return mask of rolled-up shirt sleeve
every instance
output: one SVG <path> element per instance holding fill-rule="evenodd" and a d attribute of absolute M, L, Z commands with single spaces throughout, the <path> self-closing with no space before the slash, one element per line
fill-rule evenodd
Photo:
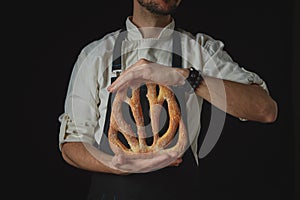
<path fill-rule="evenodd" d="M 224 43 L 209 36 L 204 34 L 200 34 L 197 36 L 203 48 L 206 53 L 206 61 L 203 68 L 203 73 L 208 76 L 219 78 L 224 80 L 228 80 L 241 83 L 248 84 L 255 84 L 259 85 L 268 92 L 267 86 L 265 82 L 259 75 L 254 72 L 247 70 L 243 67 L 241 67 L 238 63 L 234 62 L 228 53 L 224 49 Z"/>
<path fill-rule="evenodd" d="M 98 82 L 97 63 L 99 63 L 99 58 L 90 56 L 89 57 L 84 48 L 79 55 L 77 60 L 75 64 L 71 75 L 65 100 L 64 111 L 59 117 L 58 119 L 60 123 L 59 138 L 59 148 L 61 151 L 61 145 L 66 142 L 82 142 L 93 143 L 95 139 L 94 138 L 95 129 L 96 129 L 98 125 L 99 113 L 98 106 L 100 102 L 98 94 Z"/>
<path fill-rule="evenodd" d="M 66 142 L 84 142 L 92 144 L 94 141 L 94 131 L 97 123 L 92 121 L 82 120 L 72 120 L 67 113 L 62 113 L 59 118 L 59 122 L 61 123 L 59 133 L 59 147 L 61 151 L 61 144 L 65 143 Z"/>

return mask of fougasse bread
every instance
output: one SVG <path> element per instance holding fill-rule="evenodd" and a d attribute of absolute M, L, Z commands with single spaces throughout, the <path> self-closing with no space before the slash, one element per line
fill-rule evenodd
<path fill-rule="evenodd" d="M 188 141 L 188 137 L 186 127 L 181 116 L 180 109 L 173 91 L 169 88 L 165 86 L 152 83 L 146 83 L 147 90 L 147 94 L 146 96 L 149 102 L 149 106 L 150 108 L 149 113 L 151 120 L 151 126 L 153 137 L 153 141 L 151 145 L 148 145 L 146 141 L 146 135 L 142 110 L 140 99 L 140 88 L 131 89 L 132 92 L 129 98 L 127 90 L 117 91 L 112 106 L 112 111 L 110 119 L 110 125 L 108 135 L 109 143 L 112 150 L 115 154 L 123 154 L 130 155 L 141 154 L 145 155 L 149 154 L 149 156 L 154 152 L 176 151 L 180 154 L 185 151 Z M 159 136 L 159 124 L 160 116 L 163 106 L 162 106 L 165 101 L 167 102 L 169 119 L 169 126 L 165 133 Z M 135 133 L 130 125 L 126 121 L 121 111 L 123 103 L 127 103 L 131 110 L 137 128 Z M 168 147 L 174 137 L 178 129 L 178 139 L 175 145 Z M 118 137 L 118 134 L 122 134 L 127 141 L 128 145 L 123 144 Z M 159 89 L 157 92 L 157 85 Z"/>

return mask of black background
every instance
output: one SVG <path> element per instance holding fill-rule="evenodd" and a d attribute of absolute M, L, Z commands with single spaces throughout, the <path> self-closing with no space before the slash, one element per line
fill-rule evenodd
<path fill-rule="evenodd" d="M 201 180 L 199 180 L 199 196 L 194 199 L 257 199 L 288 200 L 295 199 L 297 191 L 299 199 L 299 183 L 295 177 L 300 175 L 295 166 L 299 166 L 299 136 L 295 133 L 299 133 L 296 120 L 299 115 L 296 111 L 299 98 L 297 88 L 293 87 L 299 80 L 298 75 L 299 57 L 295 56 L 299 53 L 298 23 L 299 2 L 288 0 L 280 0 L 276 1 L 268 0 L 237 1 L 231 0 L 223 1 L 219 0 L 211 2 L 184 0 L 174 15 L 177 25 L 193 33 L 202 32 L 221 40 L 225 43 L 225 48 L 232 58 L 247 69 L 256 72 L 266 81 L 272 97 L 277 101 L 279 108 L 278 120 L 271 124 L 264 124 L 253 122 L 242 122 L 230 116 L 227 117 L 222 135 L 212 152 L 200 161 Z M 21 22 L 20 29 L 24 34 L 15 38 L 24 42 L 23 50 L 29 59 L 20 66 L 30 78 L 23 85 L 23 121 L 26 128 L 14 127 L 22 129 L 16 135 L 20 139 L 15 143 L 17 147 L 25 144 L 25 149 L 18 153 L 12 160 L 17 161 L 15 174 L 21 173 L 9 194 L 11 198 L 27 196 L 31 199 L 64 199 L 83 200 L 89 187 L 89 172 L 74 168 L 68 165 L 62 160 L 58 147 L 58 137 L 59 127 L 58 116 L 63 112 L 64 100 L 71 71 L 78 54 L 83 47 L 92 41 L 99 39 L 106 34 L 123 26 L 127 16 L 132 14 L 132 1 L 109 1 L 104 4 L 81 3 L 64 6 L 48 3 L 36 4 L 34 9 L 19 17 Z"/>

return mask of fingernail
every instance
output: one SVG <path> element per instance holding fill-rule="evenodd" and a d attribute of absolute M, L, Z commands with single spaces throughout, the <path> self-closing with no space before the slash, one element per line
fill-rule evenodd
<path fill-rule="evenodd" d="M 114 89 L 112 88 L 114 87 L 110 86 L 106 89 L 110 92 Z"/>

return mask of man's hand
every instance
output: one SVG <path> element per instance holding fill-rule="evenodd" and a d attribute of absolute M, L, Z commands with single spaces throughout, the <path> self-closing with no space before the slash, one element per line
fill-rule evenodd
<path fill-rule="evenodd" d="M 183 85 L 186 77 L 188 76 L 188 70 L 184 69 L 175 68 L 154 63 L 148 61 L 144 59 L 141 59 L 122 73 L 108 88 L 108 92 L 115 92 L 115 91 L 130 87 L 139 87 L 143 83 L 147 82 L 151 82 L 162 85 L 169 86 Z"/>
<path fill-rule="evenodd" d="M 180 166 L 178 165 L 182 162 L 182 158 L 178 158 L 178 153 L 174 152 L 166 152 L 164 151 L 162 152 L 153 153 L 149 154 L 150 153 L 144 154 L 128 155 L 122 154 L 114 156 L 112 160 L 112 167 L 119 170 L 130 173 L 144 173 L 157 170 L 168 166 Z"/>

